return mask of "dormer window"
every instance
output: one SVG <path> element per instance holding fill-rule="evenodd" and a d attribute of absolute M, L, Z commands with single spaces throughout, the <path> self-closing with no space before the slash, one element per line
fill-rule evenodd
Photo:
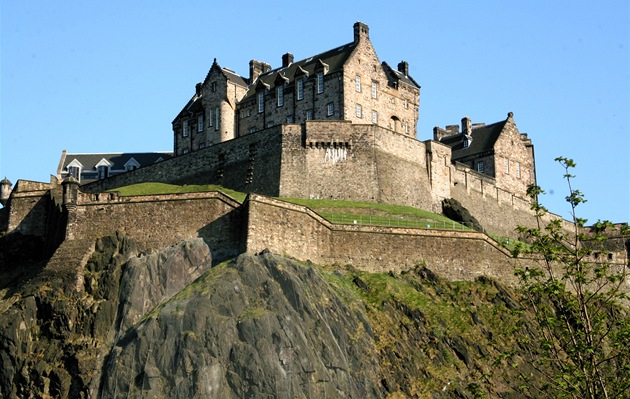
<path fill-rule="evenodd" d="M 96 166 L 98 179 L 102 179 L 106 178 L 110 176 L 110 168 L 112 164 L 104 158 L 96 164 Z"/>
<path fill-rule="evenodd" d="M 68 176 L 71 176 L 79 180 L 80 180 L 81 172 L 83 166 L 77 159 L 73 159 L 68 165 L 67 168 Z"/>
<path fill-rule="evenodd" d="M 469 135 L 464 135 L 463 140 L 463 146 L 464 148 L 468 148 L 470 145 L 472 141 L 472 137 Z"/>
<path fill-rule="evenodd" d="M 140 164 L 132 157 L 126 162 L 124 166 L 126 171 L 131 171 L 136 169 L 140 167 Z"/>
<path fill-rule="evenodd" d="M 109 177 L 109 166 L 102 165 L 104 166 L 100 166 L 96 169 L 98 169 L 98 179 L 103 179 Z"/>

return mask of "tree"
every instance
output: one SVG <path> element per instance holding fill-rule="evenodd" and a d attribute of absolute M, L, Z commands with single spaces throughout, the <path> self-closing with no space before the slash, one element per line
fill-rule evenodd
<path fill-rule="evenodd" d="M 524 395 L 532 397 L 577 398 L 630 398 L 630 321 L 627 292 L 623 289 L 627 276 L 627 256 L 622 264 L 610 261 L 608 256 L 594 258 L 595 251 L 606 247 L 605 242 L 610 239 L 612 228 L 627 245 L 628 226 L 616 227 L 607 221 L 598 222 L 589 229 L 585 228 L 586 220 L 577 217 L 576 208 L 586 201 L 581 192 L 572 188 L 573 175 L 569 172 L 576 166 L 572 159 L 558 157 L 557 161 L 564 167 L 569 194 L 566 198 L 571 208 L 571 224 L 551 216 L 538 200 L 543 191 L 537 186 L 530 186 L 528 191 L 536 217 L 537 228 L 517 227 L 529 245 L 519 245 L 515 251 L 517 256 L 524 252 L 540 257 L 540 267 L 516 270 L 522 294 L 523 314 L 534 315 L 528 320 L 523 316 L 518 327 L 521 333 L 519 357 L 528 363 L 530 372 L 520 372 L 524 382 L 520 387 Z"/>

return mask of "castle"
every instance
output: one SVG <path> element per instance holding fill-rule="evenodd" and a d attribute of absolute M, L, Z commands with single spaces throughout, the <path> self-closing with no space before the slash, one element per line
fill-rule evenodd
<path fill-rule="evenodd" d="M 527 135 L 519 132 L 511 111 L 504 120 L 487 125 L 462 118 L 461 124 L 435 128 L 431 140 L 419 141 L 416 137 L 421 86 L 410 76 L 408 63 L 402 60 L 395 70 L 378 58 L 370 40 L 368 25 L 358 22 L 353 26 L 354 41 L 297 62 L 290 53 L 283 54 L 281 66 L 273 70 L 268 63 L 252 60 L 247 78 L 219 65 L 216 58 L 204 80 L 196 85 L 194 94 L 173 121 L 174 154 L 140 165 L 141 155 L 114 160 L 92 153 L 89 159 L 64 152 L 56 175 L 50 183 L 19 181 L 13 190 L 6 179 L 0 182 L 4 229 L 47 238 L 56 254 L 58 245 L 69 247 L 79 263 L 96 238 L 123 229 L 143 245 L 171 245 L 183 239 L 202 235 L 218 260 L 243 252 L 266 249 L 305 260 L 358 264 L 372 270 L 407 267 L 420 261 L 448 259 L 439 271 L 453 278 L 470 278 L 484 273 L 510 280 L 512 271 L 500 268 L 515 259 L 483 233 L 441 232 L 404 229 L 333 225 L 307 209 L 269 197 L 339 199 L 380 202 L 413 206 L 441 213 L 444 199 L 457 199 L 485 229 L 499 235 L 514 236 L 515 225 L 533 225 L 534 219 L 526 194 L 527 186 L 536 181 L 533 145 Z M 251 194 L 243 205 L 220 193 L 200 193 L 154 196 L 120 197 L 114 189 L 133 184 L 153 181 L 176 184 L 215 184 Z M 475 272 L 466 268 L 471 264 L 481 265 Z M 119 164 L 115 174 L 108 168 Z"/>

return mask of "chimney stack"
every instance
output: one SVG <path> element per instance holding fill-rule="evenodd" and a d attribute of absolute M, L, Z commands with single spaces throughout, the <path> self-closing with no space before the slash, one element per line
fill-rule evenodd
<path fill-rule="evenodd" d="M 359 39 L 363 38 L 369 39 L 369 27 L 365 24 L 361 22 L 356 22 L 354 25 L 354 43 L 356 44 L 361 40 Z"/>
<path fill-rule="evenodd" d="M 286 67 L 290 65 L 294 60 L 294 55 L 289 52 L 288 52 L 282 56 L 282 67 Z"/>
<path fill-rule="evenodd" d="M 409 76 L 409 67 L 408 62 L 407 62 L 403 60 L 398 65 L 398 71 L 404 74 L 405 77 Z"/>
<path fill-rule="evenodd" d="M 258 77 L 260 75 L 270 71 L 271 69 L 270 65 L 266 63 L 259 61 L 255 60 L 251 60 L 249 64 L 250 76 L 250 84 L 254 82 Z"/>
<path fill-rule="evenodd" d="M 467 117 L 462 118 L 461 123 L 461 129 L 463 134 L 470 136 L 472 132 L 472 123 L 470 118 L 466 116 Z"/>

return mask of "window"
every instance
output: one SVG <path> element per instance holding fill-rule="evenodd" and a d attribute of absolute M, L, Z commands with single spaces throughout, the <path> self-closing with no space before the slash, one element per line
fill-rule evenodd
<path fill-rule="evenodd" d="M 198 132 L 202 132 L 204 129 L 204 119 L 203 115 L 198 115 L 197 126 L 197 128 Z"/>
<path fill-rule="evenodd" d="M 277 94 L 277 106 L 280 107 L 284 105 L 284 91 L 282 86 L 280 86 L 276 88 Z"/>
<path fill-rule="evenodd" d="M 404 125 L 405 133 L 405 134 L 409 134 L 409 127 L 407 122 L 406 121 Z"/>
<path fill-rule="evenodd" d="M 403 100 L 403 106 L 406 110 L 408 107 L 408 100 L 404 99 L 406 100 Z"/>
<path fill-rule="evenodd" d="M 208 120 L 208 125 L 209 127 L 213 127 L 213 114 L 212 109 L 209 109 L 208 112 L 209 117 Z"/>
<path fill-rule="evenodd" d="M 378 115 L 377 111 L 373 110 L 372 113 L 372 123 L 376 124 L 377 122 L 378 124 Z"/>
<path fill-rule="evenodd" d="M 108 177 L 109 175 L 109 167 L 104 165 L 102 166 L 98 166 L 98 179 L 103 179 Z"/>
<path fill-rule="evenodd" d="M 358 75 L 356 75 L 355 80 L 355 84 L 356 90 L 357 92 L 361 92 L 361 77 Z"/>
<path fill-rule="evenodd" d="M 483 161 L 478 161 L 476 165 L 476 171 L 480 173 L 484 173 L 485 169 L 485 166 Z"/>
<path fill-rule="evenodd" d="M 306 120 L 312 120 L 313 118 L 313 111 L 311 110 L 307 110 L 306 113 Z"/>
<path fill-rule="evenodd" d="M 260 113 L 264 112 L 264 91 L 263 93 L 262 91 L 258 93 L 258 113 Z"/>
<path fill-rule="evenodd" d="M 471 142 L 470 136 L 466 135 L 464 135 L 463 142 L 463 146 L 464 148 L 468 148 L 470 146 L 470 142 Z"/>
<path fill-rule="evenodd" d="M 521 170 L 520 166 L 521 166 L 519 162 L 516 162 L 516 177 L 520 179 L 521 177 Z"/>
<path fill-rule="evenodd" d="M 371 97 L 374 99 L 378 98 L 377 97 L 377 84 L 376 82 L 372 82 L 371 91 Z"/>
<path fill-rule="evenodd" d="M 136 170 L 139 166 L 140 168 L 140 164 L 132 157 L 124 164 L 125 170 L 126 171 L 131 171 Z"/>
<path fill-rule="evenodd" d="M 188 120 L 184 120 L 183 123 L 183 134 L 182 132 L 183 137 L 188 137 L 189 135 L 189 127 Z"/>
<path fill-rule="evenodd" d="M 324 73 L 322 72 L 318 72 L 316 77 L 317 91 L 318 94 L 323 93 L 324 89 Z"/>
<path fill-rule="evenodd" d="M 297 100 L 303 100 L 304 96 L 304 80 L 301 78 L 297 80 Z"/>
<path fill-rule="evenodd" d="M 189 153 L 189 149 L 188 148 L 184 148 L 182 151 L 182 154 L 187 154 Z"/>
<path fill-rule="evenodd" d="M 509 174 L 509 160 L 510 159 L 506 158 L 504 160 L 505 169 L 505 173 L 508 174 Z"/>
<path fill-rule="evenodd" d="M 292 124 L 290 123 L 294 123 L 294 119 L 293 115 L 289 115 L 288 117 L 287 115 L 287 123 Z"/>
<path fill-rule="evenodd" d="M 215 110 L 215 130 L 219 130 L 220 126 L 220 112 L 219 107 L 216 107 Z"/>
<path fill-rule="evenodd" d="M 217 83 L 216 82 L 212 82 L 211 85 L 211 90 L 212 92 L 216 92 L 217 87 Z"/>
<path fill-rule="evenodd" d="M 71 176 L 77 179 L 79 179 L 80 172 L 80 168 L 77 166 L 68 166 L 67 168 L 68 172 L 68 176 Z"/>
<path fill-rule="evenodd" d="M 361 118 L 362 118 L 362 106 L 359 104 L 358 103 L 355 107 L 355 113 L 356 117 Z"/>
<path fill-rule="evenodd" d="M 334 115 L 334 102 L 333 104 L 332 102 L 327 104 L 327 116 L 331 116 Z"/>

